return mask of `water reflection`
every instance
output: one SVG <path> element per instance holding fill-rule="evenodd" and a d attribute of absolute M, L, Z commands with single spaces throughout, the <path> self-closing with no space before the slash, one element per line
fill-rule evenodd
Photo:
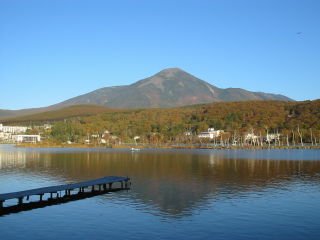
<path fill-rule="evenodd" d="M 148 213 L 159 214 L 156 209 L 162 214 L 169 217 L 181 217 L 192 214 L 192 210 L 201 207 L 205 207 L 208 202 L 223 198 L 238 198 L 250 192 L 261 193 L 275 189 L 285 189 L 296 183 L 319 185 L 320 175 L 320 163 L 317 159 L 301 160 L 279 160 L 270 158 L 270 151 L 267 160 L 261 158 L 257 159 L 246 159 L 244 153 L 240 154 L 242 158 L 237 158 L 235 154 L 230 159 L 230 152 L 198 151 L 148 150 L 135 153 L 125 150 L 105 150 L 43 149 L 28 149 L 6 148 L 1 147 L 0 152 L 0 192 L 19 190 L 37 186 L 39 182 L 43 185 L 42 178 L 51 179 L 45 183 L 53 186 L 55 182 L 73 182 L 97 178 L 109 175 L 131 176 L 133 185 L 130 193 L 117 194 L 115 197 L 128 199 L 137 203 L 138 208 L 144 208 Z M 109 199 L 101 197 L 106 201 Z M 14 183 L 20 184 L 12 184 L 12 178 Z"/>

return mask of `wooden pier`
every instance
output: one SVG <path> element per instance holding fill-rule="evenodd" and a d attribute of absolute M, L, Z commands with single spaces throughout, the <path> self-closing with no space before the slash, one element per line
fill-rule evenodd
<path fill-rule="evenodd" d="M 129 189 L 130 182 L 130 178 L 126 177 L 110 176 L 88 181 L 70 184 L 60 185 L 41 188 L 27 190 L 23 191 L 8 193 L 0 194 L 0 212 L 6 212 L 7 208 L 22 208 L 25 204 L 23 199 L 29 200 L 29 196 L 39 196 L 39 201 L 26 203 L 30 205 L 43 205 L 45 195 L 48 195 L 46 203 L 55 202 L 66 202 L 66 200 L 79 199 L 92 195 L 97 195 L 109 192 L 120 190 Z M 4 202 L 12 199 L 17 199 L 17 205 L 9 207 L 4 207 Z M 113 185 L 117 184 L 118 183 L 119 187 L 113 189 Z"/>

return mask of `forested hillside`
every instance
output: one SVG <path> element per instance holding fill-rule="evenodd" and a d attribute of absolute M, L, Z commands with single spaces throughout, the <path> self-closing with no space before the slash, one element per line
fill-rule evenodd
<path fill-rule="evenodd" d="M 94 135 L 101 137 L 108 130 L 108 136 L 123 142 L 132 142 L 135 135 L 140 137 L 140 141 L 153 143 L 176 142 L 198 142 L 196 135 L 202 131 L 204 131 L 211 127 L 225 131 L 224 137 L 236 139 L 242 136 L 246 133 L 253 133 L 260 136 L 264 136 L 268 133 L 280 133 L 284 137 L 291 141 L 298 141 L 298 137 L 302 136 L 304 141 L 319 140 L 320 134 L 320 100 L 313 101 L 297 102 L 267 101 L 225 102 L 197 105 L 168 109 L 147 109 L 125 110 L 112 110 L 86 117 L 80 116 L 75 117 L 69 114 L 65 116 L 64 121 L 54 121 L 54 125 L 48 137 L 60 141 L 82 141 L 89 136 Z M 33 117 L 33 124 L 40 124 L 44 123 L 43 119 L 35 119 L 36 114 Z M 185 134 L 187 131 L 192 132 L 191 137 Z M 58 118 L 62 120 L 62 115 Z M 27 118 L 30 122 L 32 118 Z M 67 108 L 65 111 L 70 113 Z M 13 120 L 10 124 L 14 124 Z"/>

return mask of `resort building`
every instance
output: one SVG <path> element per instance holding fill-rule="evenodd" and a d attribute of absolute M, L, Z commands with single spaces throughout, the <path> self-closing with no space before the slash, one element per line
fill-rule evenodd
<path fill-rule="evenodd" d="M 41 141 L 41 139 L 40 135 L 12 135 L 12 138 L 15 142 L 20 143 L 24 142 L 27 143 L 36 143 Z"/>
<path fill-rule="evenodd" d="M 19 126 L 3 126 L 3 124 L 0 124 L 0 132 L 15 134 L 20 133 L 24 133 L 26 132 L 28 128 L 27 127 Z"/>
<path fill-rule="evenodd" d="M 220 136 L 222 132 L 222 130 L 216 130 L 213 128 L 208 128 L 208 130 L 200 133 L 198 136 L 200 138 L 208 138 L 213 139 Z"/>

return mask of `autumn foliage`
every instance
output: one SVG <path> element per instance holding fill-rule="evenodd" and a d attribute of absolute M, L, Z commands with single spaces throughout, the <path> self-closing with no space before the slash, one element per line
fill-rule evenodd
<path fill-rule="evenodd" d="M 319 139 L 320 131 L 320 100 L 313 101 L 295 102 L 275 101 L 253 101 L 223 102 L 188 106 L 184 107 L 165 109 L 104 110 L 99 108 L 102 112 L 98 112 L 87 116 L 73 114 L 67 115 L 63 120 L 60 112 L 59 119 L 52 117 L 46 120 L 55 124 L 49 137 L 65 141 L 68 139 L 75 141 L 80 141 L 85 138 L 94 134 L 101 137 L 107 129 L 109 135 L 118 137 L 123 142 L 132 142 L 135 136 L 141 136 L 140 141 L 148 143 L 187 142 L 194 142 L 198 141 L 196 135 L 210 127 L 224 130 L 226 135 L 231 138 L 231 136 L 243 136 L 244 133 L 252 132 L 258 135 L 264 135 L 267 133 L 279 133 L 286 137 L 291 141 L 298 136 L 297 131 L 298 127 L 303 136 L 303 140 L 307 142 Z M 44 122 L 44 119 L 36 119 L 34 114 L 32 122 Z M 193 136 L 186 136 L 185 131 L 193 132 Z"/>

